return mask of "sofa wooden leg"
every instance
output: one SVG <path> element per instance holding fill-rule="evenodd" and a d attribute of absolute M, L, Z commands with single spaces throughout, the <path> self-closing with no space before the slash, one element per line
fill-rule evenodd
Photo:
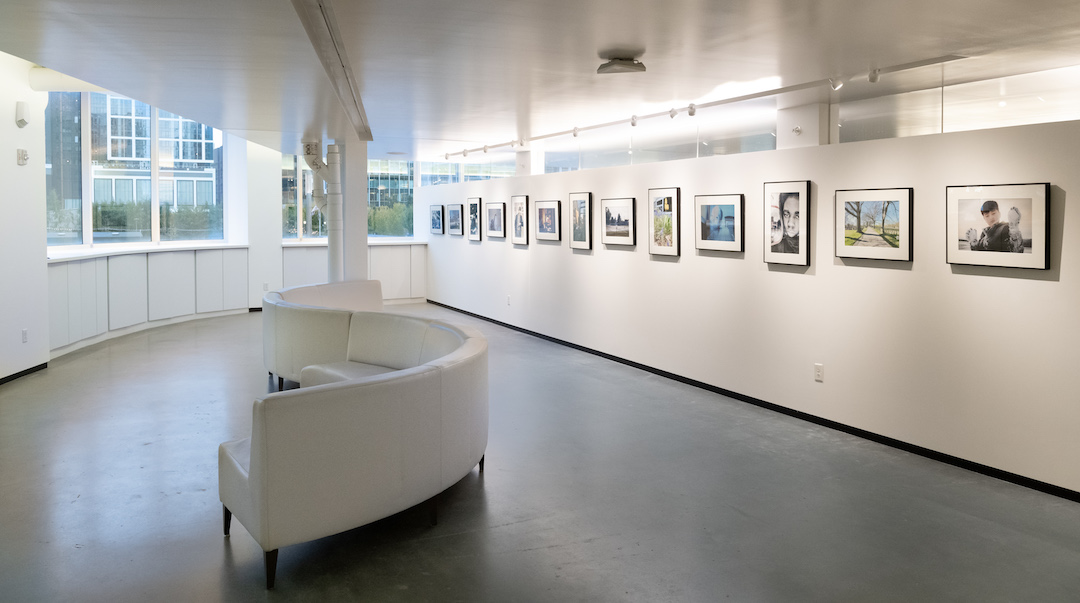
<path fill-rule="evenodd" d="M 227 537 L 230 535 L 231 519 L 232 515 L 231 512 L 227 507 L 223 505 L 222 507 L 223 511 L 223 528 L 224 536 Z"/>
<path fill-rule="evenodd" d="M 276 570 L 279 549 L 264 552 L 264 563 L 266 571 L 266 585 L 267 590 L 273 589 L 275 584 Z"/>
<path fill-rule="evenodd" d="M 485 457 L 487 455 L 482 455 L 482 456 L 479 462 L 479 473 L 483 473 L 484 469 Z"/>

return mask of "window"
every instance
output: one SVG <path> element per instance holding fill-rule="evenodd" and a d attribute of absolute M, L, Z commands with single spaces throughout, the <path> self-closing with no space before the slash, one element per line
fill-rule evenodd
<path fill-rule="evenodd" d="M 414 162 L 394 160 L 368 160 L 368 236 L 390 236 L 411 237 L 413 233 L 413 192 Z"/>
<path fill-rule="evenodd" d="M 48 245 L 78 245 L 83 243 L 82 164 L 81 123 L 82 97 L 81 93 L 50 92 L 45 117 L 45 145 L 47 240 Z"/>
<path fill-rule="evenodd" d="M 314 204 L 313 196 L 314 186 L 314 176 L 303 157 L 287 154 L 282 154 L 282 205 L 283 239 L 325 238 L 327 234 L 325 217 Z"/>
<path fill-rule="evenodd" d="M 222 135 L 215 129 L 154 108 L 139 101 L 105 93 L 50 93 L 46 132 L 49 245 L 223 239 L 222 158 Z M 85 175 L 90 186 L 86 200 L 83 196 L 82 182 Z M 151 217 L 156 210 L 160 220 L 156 229 Z M 88 151 L 79 142 L 89 140 Z"/>

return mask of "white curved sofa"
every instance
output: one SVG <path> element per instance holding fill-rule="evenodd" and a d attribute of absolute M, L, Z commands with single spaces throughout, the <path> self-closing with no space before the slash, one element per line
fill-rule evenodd
<path fill-rule="evenodd" d="M 284 379 L 300 382 L 300 372 L 306 366 L 329 361 L 335 357 L 326 350 L 344 347 L 348 334 L 350 313 L 357 311 L 380 311 L 384 308 L 380 281 L 374 280 L 355 280 L 294 287 L 271 292 L 264 295 L 262 307 L 264 363 L 269 373 L 278 377 L 278 390 L 282 389 Z"/>
<path fill-rule="evenodd" d="M 338 356 L 323 366 L 304 369 L 305 377 L 321 384 L 269 394 L 254 400 L 251 437 L 219 445 L 219 495 L 223 506 L 224 532 L 227 537 L 233 514 L 264 550 L 268 588 L 273 588 L 278 549 L 356 528 L 427 501 L 460 480 L 479 464 L 481 472 L 488 436 L 488 372 L 486 339 L 474 329 L 416 317 L 377 312 L 352 313 L 347 344 L 333 350 Z M 349 370 L 366 375 L 346 379 Z"/>

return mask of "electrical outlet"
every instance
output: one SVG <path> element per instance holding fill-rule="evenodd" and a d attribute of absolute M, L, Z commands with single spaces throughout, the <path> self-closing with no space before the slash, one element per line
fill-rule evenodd
<path fill-rule="evenodd" d="M 823 382 L 824 378 L 824 367 L 822 363 L 814 363 L 814 378 L 816 382 Z"/>
<path fill-rule="evenodd" d="M 22 329 L 21 335 L 22 343 L 28 343 L 28 329 Z"/>

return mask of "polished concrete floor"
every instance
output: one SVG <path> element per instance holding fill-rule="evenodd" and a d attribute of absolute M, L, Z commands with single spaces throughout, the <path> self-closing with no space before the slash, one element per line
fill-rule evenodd
<path fill-rule="evenodd" d="M 491 422 L 485 474 L 472 473 L 440 496 L 440 523 L 432 527 L 423 506 L 337 536 L 281 549 L 276 590 L 265 591 L 261 550 L 236 521 L 230 539 L 222 538 L 216 469 L 217 443 L 249 435 L 251 401 L 272 386 L 261 363 L 261 314 L 226 316 L 159 328 L 96 345 L 53 360 L 48 369 L 0 386 L 0 601 L 263 601 L 1080 601 L 1080 508 L 1077 504 L 799 421 L 430 305 L 408 305 L 391 309 L 477 325 L 490 339 Z"/>

